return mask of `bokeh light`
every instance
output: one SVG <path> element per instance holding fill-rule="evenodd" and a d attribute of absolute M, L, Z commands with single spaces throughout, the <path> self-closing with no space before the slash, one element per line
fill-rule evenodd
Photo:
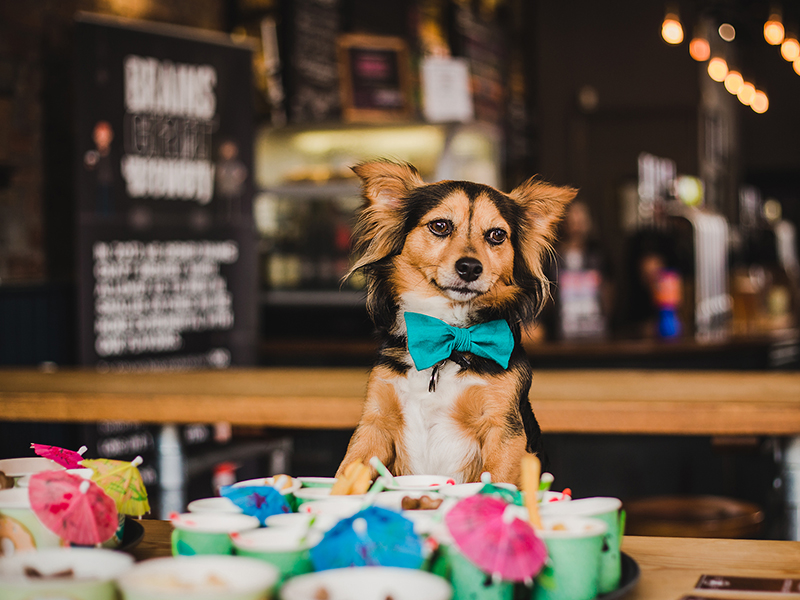
<path fill-rule="evenodd" d="M 724 41 L 729 42 L 734 41 L 736 34 L 735 28 L 730 23 L 724 23 L 719 26 L 718 32 L 720 36 Z"/>
<path fill-rule="evenodd" d="M 728 72 L 727 62 L 722 57 L 714 57 L 709 61 L 708 68 L 708 74 L 714 81 L 723 82 Z"/>
<path fill-rule="evenodd" d="M 784 28 L 780 14 L 771 14 L 769 18 L 764 25 L 764 39 L 771 45 L 777 45 L 781 44 L 784 38 Z"/>
<path fill-rule="evenodd" d="M 689 52 L 691 57 L 698 62 L 702 62 L 708 60 L 710 57 L 710 44 L 704 37 L 696 36 L 689 42 Z"/>
<path fill-rule="evenodd" d="M 734 70 L 730 70 L 726 76 L 724 80 L 724 85 L 727 91 L 732 94 L 736 95 L 743 82 L 743 77 L 739 72 Z"/>
<path fill-rule="evenodd" d="M 800 55 L 800 43 L 796 37 L 792 35 L 793 36 L 786 36 L 781 44 L 781 54 L 784 59 L 791 62 L 795 61 Z"/>
<path fill-rule="evenodd" d="M 750 105 L 753 111 L 759 114 L 762 114 L 768 110 L 769 106 L 769 101 L 766 93 L 760 90 L 757 90 L 753 99 Z"/>
<path fill-rule="evenodd" d="M 737 97 L 741 103 L 749 106 L 752 102 L 755 97 L 756 93 L 755 87 L 752 83 L 745 81 L 740 87 L 737 93 Z"/>
<path fill-rule="evenodd" d="M 684 38 L 683 28 L 676 14 L 668 14 L 665 18 L 662 24 L 662 37 L 667 43 L 675 45 L 680 44 Z"/>

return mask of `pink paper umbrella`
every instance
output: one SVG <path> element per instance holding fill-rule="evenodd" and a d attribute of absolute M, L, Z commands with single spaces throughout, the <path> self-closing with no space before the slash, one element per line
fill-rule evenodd
<path fill-rule="evenodd" d="M 87 450 L 86 446 L 82 446 L 77 452 L 59 447 L 33 443 L 31 447 L 37 455 L 51 460 L 68 469 L 80 468 L 80 463 L 83 459 L 83 453 Z"/>
<path fill-rule="evenodd" d="M 42 523 L 50 530 L 63 539 L 78 545 L 97 545 L 111 538 L 118 527 L 118 515 L 115 503 L 98 485 L 79 476 L 62 471 L 47 471 L 32 476 L 29 485 L 29 497 L 32 509 Z"/>
<path fill-rule="evenodd" d="M 507 581 L 528 582 L 539 573 L 548 558 L 545 544 L 537 535 L 517 506 L 508 504 L 500 499 L 485 495 L 475 495 L 462 500 L 447 513 L 445 522 L 459 550 L 483 571 Z"/>

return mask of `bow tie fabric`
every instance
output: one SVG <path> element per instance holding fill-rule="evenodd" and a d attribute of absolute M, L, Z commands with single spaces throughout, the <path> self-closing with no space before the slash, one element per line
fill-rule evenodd
<path fill-rule="evenodd" d="M 406 312 L 404 316 L 407 330 L 408 348 L 417 370 L 422 371 L 449 357 L 454 350 L 471 353 L 495 361 L 504 368 L 508 368 L 509 361 L 514 345 L 513 335 L 506 320 L 496 320 L 464 328 L 454 327 L 438 319 L 420 313 Z"/>

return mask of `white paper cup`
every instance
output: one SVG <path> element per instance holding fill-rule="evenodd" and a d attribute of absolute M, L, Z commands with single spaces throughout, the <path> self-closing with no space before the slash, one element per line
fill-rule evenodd
<path fill-rule="evenodd" d="M 0 491 L 0 556 L 11 556 L 18 553 L 31 552 L 48 548 L 66 547 L 68 544 L 47 528 L 38 518 L 31 507 L 27 488 L 13 488 Z"/>
<path fill-rule="evenodd" d="M 466 483 L 451 485 L 445 485 L 438 490 L 442 495 L 451 498 L 462 499 L 479 493 L 486 484 L 479 482 Z M 510 491 L 518 491 L 518 487 L 513 484 L 504 482 L 499 482 L 490 484 L 499 488 L 506 489 Z"/>
<path fill-rule="evenodd" d="M 123 600 L 260 600 L 271 597 L 279 577 L 278 569 L 268 563 L 251 558 L 235 556 L 187 556 L 170 558 L 159 558 L 143 561 L 117 579 Z"/>
<path fill-rule="evenodd" d="M 322 531 L 326 531 L 332 528 L 340 519 L 333 515 L 298 512 L 299 513 L 283 513 L 270 516 L 266 518 L 265 525 L 269 528 L 282 528 L 297 529 L 305 531 L 310 527 L 316 530 Z"/>
<path fill-rule="evenodd" d="M 349 517 L 360 511 L 364 503 L 363 498 L 348 496 L 338 496 L 323 500 L 306 502 L 298 507 L 298 512 L 328 515 L 341 519 Z"/>
<path fill-rule="evenodd" d="M 32 553 L 18 555 L 0 559 L 0 597 L 4 600 L 19 600 L 37 598 L 69 598 L 73 600 L 116 600 L 117 596 L 114 580 L 133 567 L 132 556 L 123 553 L 93 548 L 66 548 L 64 549 L 47 549 Z M 26 576 L 26 569 L 34 569 L 44 576 L 43 578 Z M 48 577 L 46 576 L 71 571 L 73 575 L 69 577 Z"/>
<path fill-rule="evenodd" d="M 438 511 L 445 499 L 444 496 L 434 491 L 413 491 L 395 490 L 378 493 L 373 500 L 374 505 L 383 507 L 398 511 L 402 511 L 407 517 L 409 513 L 432 513 Z M 411 498 L 417 500 L 426 495 L 433 500 L 440 500 L 440 506 L 435 509 L 417 509 L 403 510 L 402 503 L 404 498 Z"/>
<path fill-rule="evenodd" d="M 188 512 L 195 513 L 223 513 L 240 514 L 244 511 L 229 499 L 224 497 L 211 497 L 194 500 L 187 505 Z"/>
<path fill-rule="evenodd" d="M 286 600 L 312 600 L 321 596 L 324 590 L 330 600 L 344 600 L 355 598 L 362 600 L 385 600 L 388 596 L 395 600 L 449 600 L 452 595 L 452 586 L 443 578 L 424 571 L 389 567 L 350 567 L 348 568 L 334 569 L 303 575 L 291 579 L 281 588 L 281 599 Z"/>
<path fill-rule="evenodd" d="M 0 472 L 3 472 L 7 477 L 11 477 L 18 481 L 21 478 L 45 471 L 62 470 L 66 468 L 51 460 L 43 457 L 21 457 L 0 460 Z"/>

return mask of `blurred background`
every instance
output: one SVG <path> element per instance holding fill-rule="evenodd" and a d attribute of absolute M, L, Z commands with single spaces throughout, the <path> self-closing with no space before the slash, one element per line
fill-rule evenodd
<path fill-rule="evenodd" d="M 121 371 L 254 366 L 369 366 L 376 348 L 359 278 L 340 282 L 348 267 L 351 226 L 361 199 L 350 165 L 374 157 L 411 161 L 428 181 L 466 178 L 509 190 L 533 175 L 581 190 L 566 219 L 549 271 L 554 297 L 524 341 L 535 369 L 612 368 L 797 370 L 800 281 L 796 232 L 800 214 L 800 5 L 752 0 L 619 1 L 463 0 L 32 0 L 0 4 L 0 366 L 79 366 Z M 728 494 L 767 506 L 777 501 L 776 440 L 591 436 L 548 436 L 549 468 L 583 495 L 676 492 Z M 201 425 L 181 428 L 181 442 L 189 448 L 195 498 L 238 470 L 238 479 L 281 469 L 304 475 L 331 475 L 344 452 L 349 431 L 277 432 Z M 156 451 L 151 428 L 109 423 L 91 427 L 0 424 L 0 456 L 19 456 L 34 435 L 55 442 L 90 438 L 107 454 Z M 157 64 L 153 77 L 212 72 L 217 111 L 201 116 L 181 105 L 170 113 L 167 100 L 137 101 L 128 78 Z M 198 170 L 212 166 L 209 193 L 156 190 L 157 168 L 178 156 Z M 137 315 L 146 321 L 146 335 L 125 330 Z M 148 173 L 137 192 L 134 172 Z"/>

